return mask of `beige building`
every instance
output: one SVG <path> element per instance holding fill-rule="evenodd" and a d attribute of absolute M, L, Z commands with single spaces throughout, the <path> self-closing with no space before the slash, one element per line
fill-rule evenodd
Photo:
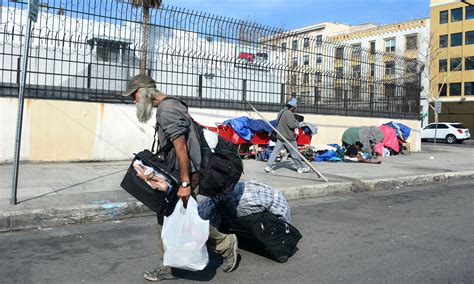
<path fill-rule="evenodd" d="M 431 24 L 431 30 L 430 57 L 433 64 L 430 64 L 431 82 L 430 95 L 433 100 L 438 100 L 442 102 L 441 114 L 439 116 L 439 121 L 456 122 L 461 122 L 472 131 L 474 131 L 474 1 L 444 0 L 432 0 L 430 4 Z M 433 115 L 431 115 L 429 120 L 433 121 Z"/>
<path fill-rule="evenodd" d="M 420 104 L 420 113 L 428 113 L 429 75 L 429 68 L 424 68 L 420 66 L 429 66 L 430 19 L 417 19 L 409 21 L 385 25 L 377 26 L 361 30 L 355 30 L 341 31 L 328 36 L 328 40 L 343 43 L 350 47 L 349 53 L 352 57 L 354 54 L 368 52 L 367 61 L 354 60 L 346 61 L 340 66 L 335 66 L 335 68 L 343 68 L 344 72 L 353 73 L 362 73 L 362 76 L 369 78 L 369 88 L 371 80 L 377 80 L 405 82 L 411 78 L 415 79 L 416 74 L 420 75 L 422 90 L 420 94 L 421 99 Z M 389 96 L 393 91 L 379 90 L 379 92 Z M 422 121 L 422 125 L 426 125 L 429 119 L 426 118 Z M 391 88 L 382 84 L 381 88 L 386 89 Z M 417 107 L 416 105 L 410 105 L 411 109 Z"/>

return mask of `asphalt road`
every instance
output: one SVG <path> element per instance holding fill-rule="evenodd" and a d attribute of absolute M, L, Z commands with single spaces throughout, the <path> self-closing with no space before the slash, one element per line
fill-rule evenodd
<path fill-rule="evenodd" d="M 173 282 L 255 283 L 474 283 L 474 181 L 452 184 L 411 187 L 375 192 L 369 192 L 301 201 L 292 203 L 293 222 L 303 235 L 298 252 L 285 264 L 277 263 L 258 255 L 240 249 L 241 260 L 237 271 L 227 274 L 221 271 L 219 258 L 214 255 L 207 269 L 200 273 L 179 272 L 186 279 Z M 143 283 L 141 272 L 156 265 L 155 218 L 150 217 L 105 223 L 51 228 L 0 234 L 0 283 Z"/>

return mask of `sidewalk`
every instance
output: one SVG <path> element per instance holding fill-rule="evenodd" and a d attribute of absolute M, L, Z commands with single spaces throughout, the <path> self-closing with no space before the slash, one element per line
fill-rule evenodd
<path fill-rule="evenodd" d="M 18 204 L 14 206 L 10 205 L 12 164 L 0 165 L 0 231 L 4 231 L 109 220 L 154 214 L 122 189 L 120 183 L 129 165 L 129 161 L 115 161 L 113 162 L 64 163 L 21 164 L 19 172 Z M 268 174 L 264 172 L 265 163 L 252 160 L 244 160 L 245 172 L 241 179 L 262 182 L 281 190 L 289 200 L 361 191 L 376 190 L 392 187 L 441 182 L 460 179 L 474 178 L 474 145 L 451 145 L 441 144 L 434 146 L 424 143 L 422 152 L 383 158 L 381 165 L 353 163 L 312 163 L 329 179 L 328 183 L 323 182 L 314 174 L 299 174 L 287 168 L 278 168 L 275 174 Z"/>

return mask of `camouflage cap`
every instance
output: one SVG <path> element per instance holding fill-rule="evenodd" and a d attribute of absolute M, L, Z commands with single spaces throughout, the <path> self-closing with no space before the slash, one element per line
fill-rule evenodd
<path fill-rule="evenodd" d="M 131 78 L 128 84 L 127 90 L 123 93 L 121 95 L 125 97 L 130 96 L 140 88 L 156 88 L 156 83 L 150 76 L 141 74 L 135 76 Z"/>

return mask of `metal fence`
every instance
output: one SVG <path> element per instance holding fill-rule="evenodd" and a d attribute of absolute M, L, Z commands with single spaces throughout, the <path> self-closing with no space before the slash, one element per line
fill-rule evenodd
<path fill-rule="evenodd" d="M 165 92 L 183 98 L 190 106 L 235 109 L 243 109 L 247 100 L 261 110 L 276 111 L 291 97 L 299 98 L 299 112 L 338 115 L 416 119 L 419 113 L 420 73 L 422 68 L 417 60 L 336 42 L 329 42 L 318 37 L 310 38 L 294 33 L 249 22 L 173 7 L 165 6 L 158 9 L 151 9 L 147 53 L 147 73 L 156 79 L 159 88 Z M 70 100 L 113 103 L 132 103 L 128 100 L 118 95 L 126 86 L 128 79 L 140 72 L 139 67 L 144 33 L 143 8 L 132 6 L 127 0 L 50 0 L 42 4 L 37 22 L 33 25 L 26 98 Z M 2 1 L 0 25 L 0 96 L 17 96 L 18 91 L 21 48 L 27 1 Z"/>

